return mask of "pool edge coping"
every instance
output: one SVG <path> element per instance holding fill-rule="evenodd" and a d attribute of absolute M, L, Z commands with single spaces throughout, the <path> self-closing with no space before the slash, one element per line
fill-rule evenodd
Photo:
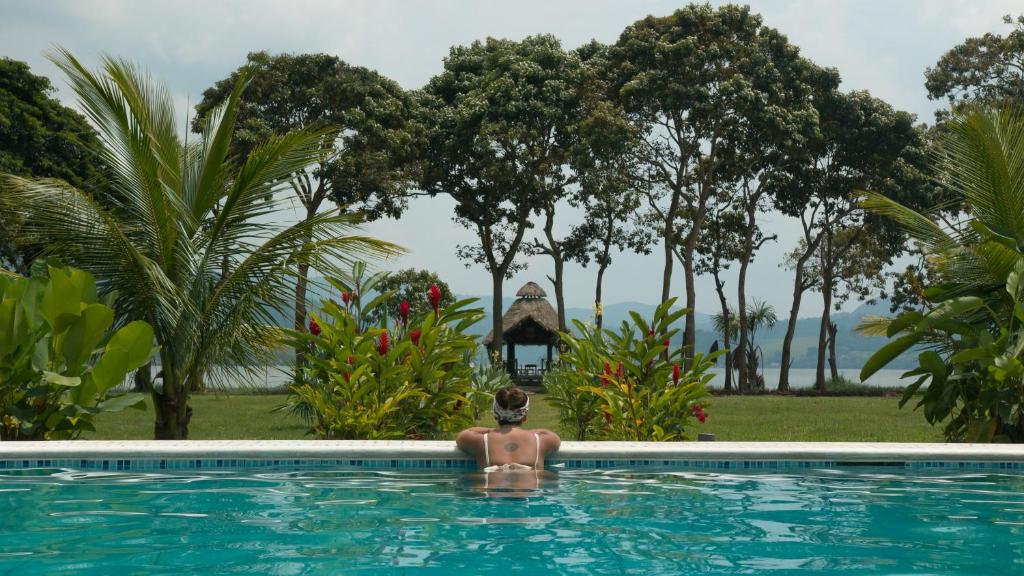
<path fill-rule="evenodd" d="M 706 461 L 783 461 L 880 462 L 1024 462 L 1024 445 L 911 443 L 831 442 L 576 442 L 566 441 L 558 452 L 548 457 L 555 460 L 667 460 Z M 91 441 L 70 441 L 22 442 L 0 442 L 0 460 L 144 459 L 189 459 L 332 460 L 355 459 L 404 460 L 415 459 L 468 460 L 468 456 L 458 450 L 453 441 L 335 441 L 299 440 Z"/>

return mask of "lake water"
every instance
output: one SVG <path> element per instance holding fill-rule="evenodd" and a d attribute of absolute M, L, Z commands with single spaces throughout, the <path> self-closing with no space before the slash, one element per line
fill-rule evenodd
<path fill-rule="evenodd" d="M 258 391 L 283 388 L 290 382 L 290 366 L 283 365 L 265 367 L 253 371 L 248 379 L 235 382 L 229 385 L 228 389 L 237 390 L 251 389 Z M 883 369 L 874 374 L 865 384 L 869 386 L 886 387 L 900 387 L 908 385 L 912 380 L 900 381 L 900 375 L 905 371 L 894 369 Z M 815 378 L 815 369 L 790 369 L 790 388 L 809 388 L 813 386 Z M 779 368 L 768 368 L 763 371 L 767 390 L 774 390 L 778 386 Z M 716 375 L 711 385 L 712 388 L 721 388 L 724 382 L 724 370 L 719 367 L 712 370 Z M 839 373 L 850 381 L 859 382 L 859 369 L 840 369 Z M 120 390 L 131 389 L 131 384 L 127 382 Z"/>

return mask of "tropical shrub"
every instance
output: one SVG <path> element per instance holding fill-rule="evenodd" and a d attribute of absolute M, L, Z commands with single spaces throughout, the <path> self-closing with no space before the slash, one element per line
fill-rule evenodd
<path fill-rule="evenodd" d="M 295 331 L 290 334 L 295 346 L 307 346 L 310 353 L 292 388 L 292 404 L 303 406 L 312 419 L 311 434 L 324 439 L 386 439 L 446 437 L 474 422 L 473 369 L 465 359 L 476 351 L 476 337 L 464 332 L 483 317 L 483 311 L 469 307 L 475 300 L 463 300 L 444 308 L 438 306 L 418 323 L 411 323 L 407 314 L 401 312 L 391 325 L 364 326 L 364 316 L 381 313 L 376 309 L 386 305 L 389 292 L 382 292 L 366 304 L 356 303 L 360 295 L 353 286 L 335 277 L 330 282 L 350 296 L 342 303 L 332 300 L 324 302 L 321 315 L 313 314 L 308 333 Z"/>
<path fill-rule="evenodd" d="M 562 334 L 562 340 L 568 349 L 560 357 L 561 369 L 554 377 L 556 400 L 562 422 L 573 422 L 572 429 L 606 439 L 642 441 L 682 440 L 690 436 L 690 426 L 694 419 L 704 421 L 708 395 L 707 384 L 713 377 L 710 371 L 715 359 L 726 352 L 721 350 L 708 355 L 694 354 L 691 370 L 683 370 L 684 354 L 682 349 L 671 350 L 670 340 L 678 331 L 670 326 L 686 314 L 686 310 L 670 311 L 676 299 L 670 299 L 658 307 L 650 324 L 635 312 L 630 312 L 631 322 L 623 322 L 618 332 L 594 329 L 578 321 L 574 322 L 580 335 Z M 596 423 L 590 413 L 592 406 L 587 396 L 596 397 Z M 564 402 L 572 396 L 564 391 L 573 385 L 580 396 Z"/>
<path fill-rule="evenodd" d="M 858 328 L 868 334 L 884 334 L 893 339 L 869 359 L 861 371 L 862 381 L 906 351 L 919 346 L 918 367 L 903 376 L 914 379 L 902 398 L 901 407 L 915 398 L 930 424 L 945 423 L 945 437 L 952 441 L 987 442 L 1024 442 L 1024 223 L 1024 121 L 1019 110 L 991 111 L 976 110 L 957 115 L 948 122 L 948 132 L 939 153 L 940 182 L 962 198 L 967 211 L 964 226 L 940 223 L 928 215 L 917 213 L 875 193 L 867 195 L 866 207 L 896 219 L 921 246 L 927 261 L 939 282 L 924 289 L 925 309 L 906 311 L 894 319 L 869 318 Z"/>
<path fill-rule="evenodd" d="M 145 322 L 135 321 L 113 332 L 114 310 L 98 300 L 94 279 L 90 274 L 73 268 L 49 267 L 37 262 L 31 278 L 0 274 L 0 440 L 74 439 L 84 430 L 93 430 L 93 418 L 97 413 L 117 411 L 129 406 L 144 408 L 144 403 L 136 396 L 113 396 L 109 390 L 122 383 L 130 372 L 147 363 L 155 351 L 153 331 Z"/>
<path fill-rule="evenodd" d="M 579 374 L 572 368 L 561 364 L 544 375 L 544 386 L 546 394 L 546 400 L 558 410 L 560 429 L 571 432 L 573 439 L 584 441 L 599 436 L 604 423 L 603 413 L 601 409 L 601 397 L 591 392 L 588 387 L 581 385 Z"/>
<path fill-rule="evenodd" d="M 472 388 L 470 392 L 474 414 L 474 420 L 479 419 L 481 415 L 490 413 L 495 394 L 498 390 L 515 385 L 511 376 L 503 366 L 489 362 L 483 362 L 475 366 L 473 372 Z"/>

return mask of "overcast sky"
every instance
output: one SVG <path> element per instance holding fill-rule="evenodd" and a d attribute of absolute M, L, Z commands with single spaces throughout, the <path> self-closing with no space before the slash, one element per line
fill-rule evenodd
<path fill-rule="evenodd" d="M 612 44 L 625 26 L 649 14 L 668 15 L 684 2 L 583 0 L 451 1 L 228 1 L 0 0 L 0 55 L 29 62 L 35 73 L 50 76 L 65 102 L 72 103 L 62 77 L 43 54 L 55 45 L 65 46 L 87 63 L 94 64 L 102 51 L 134 59 L 168 83 L 183 114 L 187 102 L 196 103 L 204 89 L 242 64 L 249 51 L 332 53 L 351 63 L 375 69 L 407 88 L 418 88 L 439 71 L 450 47 L 490 36 L 517 39 L 536 33 L 554 33 L 568 50 L 593 39 Z M 839 69 L 845 90 L 863 89 L 930 122 L 937 104 L 928 100 L 923 85 L 923 70 L 963 39 L 990 31 L 1006 34 L 1001 15 L 1024 12 L 1022 0 L 770 0 L 749 2 L 769 26 L 779 29 L 814 62 Z M 468 270 L 455 256 L 455 245 L 474 242 L 474 236 L 451 222 L 452 202 L 444 198 L 414 200 L 404 219 L 370 224 L 371 233 L 407 247 L 409 255 L 384 266 L 428 268 L 440 274 L 458 294 L 490 294 L 490 276 L 478 266 Z M 783 254 L 795 248 L 799 224 L 779 215 L 769 215 L 763 225 L 780 240 L 766 247 L 751 268 L 749 294 L 769 301 L 783 317 L 791 305 L 791 273 L 780 267 Z M 617 255 L 605 278 L 604 302 L 656 302 L 660 295 L 662 260 L 657 249 L 654 256 Z M 566 273 L 566 298 L 568 306 L 590 307 L 593 299 L 594 272 L 570 264 Z M 533 258 L 528 269 L 505 284 L 506 296 L 530 279 L 548 287 L 549 260 Z M 701 278 L 698 287 L 698 310 L 714 313 L 718 306 L 710 278 Z M 821 314 L 820 296 L 805 298 L 801 316 Z M 683 295 L 683 279 L 677 268 L 674 293 Z"/>

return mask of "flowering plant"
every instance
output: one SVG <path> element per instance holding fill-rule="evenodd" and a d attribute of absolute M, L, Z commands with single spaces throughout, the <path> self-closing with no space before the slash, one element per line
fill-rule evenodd
<path fill-rule="evenodd" d="M 389 328 L 386 315 L 376 308 L 385 306 L 389 294 L 384 293 L 365 304 L 356 304 L 352 289 L 345 289 L 350 299 L 348 305 L 329 300 L 324 302 L 321 315 L 314 314 L 309 332 L 290 331 L 292 344 L 306 347 L 311 351 L 292 388 L 291 406 L 307 415 L 311 423 L 311 433 L 321 438 L 344 439 L 443 438 L 474 422 L 469 400 L 472 384 L 472 369 L 463 359 L 476 351 L 476 338 L 465 331 L 483 317 L 483 311 L 469 307 L 475 300 L 464 300 L 438 310 L 437 315 L 429 314 L 417 325 L 400 313 Z M 362 316 L 376 314 L 382 318 L 380 326 L 366 326 Z"/>
<path fill-rule="evenodd" d="M 707 355 L 695 354 L 689 371 L 683 368 L 683 350 L 669 348 L 672 336 L 679 332 L 671 326 L 685 314 L 686 310 L 670 311 L 675 299 L 671 299 L 658 307 L 650 324 L 635 312 L 630 312 L 631 322 L 623 322 L 619 331 L 595 330 L 580 322 L 575 323 L 580 335 L 563 334 L 562 339 L 569 349 L 560 357 L 562 368 L 556 378 L 565 380 L 559 390 L 576 394 L 568 402 L 554 401 L 564 420 L 572 421 L 577 429 L 594 436 L 617 440 L 652 441 L 687 439 L 693 419 L 704 422 L 708 396 L 707 383 L 714 377 L 709 371 L 721 351 Z M 586 414 L 571 413 L 574 409 L 590 410 Z"/>

